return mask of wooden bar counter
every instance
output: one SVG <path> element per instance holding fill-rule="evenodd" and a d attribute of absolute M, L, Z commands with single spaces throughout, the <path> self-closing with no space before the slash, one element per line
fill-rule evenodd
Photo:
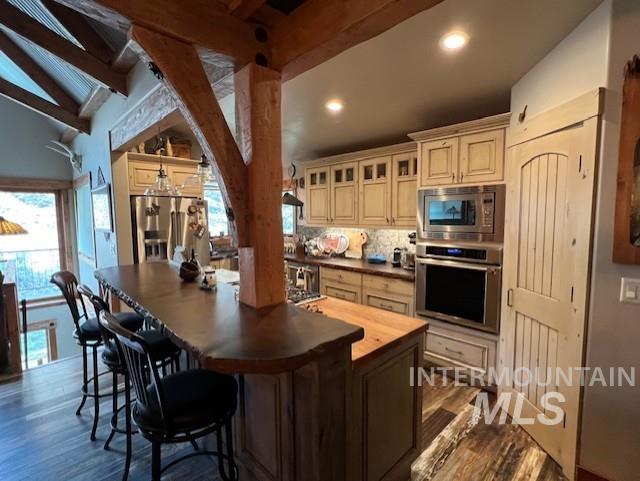
<path fill-rule="evenodd" d="M 288 303 L 258 311 L 237 302 L 234 287 L 219 283 L 217 292 L 201 291 L 196 283 L 184 283 L 166 262 L 100 269 L 94 273 L 99 282 L 127 305 L 168 333 L 175 342 L 198 359 L 203 367 L 237 375 L 240 387 L 238 412 L 235 417 L 235 444 L 242 480 L 325 481 L 408 480 L 410 464 L 420 452 L 421 389 L 409 386 L 410 368 L 422 365 L 423 340 L 426 324 L 420 320 L 330 298 L 316 302 L 321 314 Z"/>

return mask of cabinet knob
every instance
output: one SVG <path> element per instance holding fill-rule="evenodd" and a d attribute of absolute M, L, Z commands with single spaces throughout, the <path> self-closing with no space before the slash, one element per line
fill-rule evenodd
<path fill-rule="evenodd" d="M 455 182 L 455 172 L 453 172 L 452 175 L 452 181 Z"/>
<path fill-rule="evenodd" d="M 463 180 L 464 174 L 464 172 L 460 172 L 460 182 L 464 181 Z"/>

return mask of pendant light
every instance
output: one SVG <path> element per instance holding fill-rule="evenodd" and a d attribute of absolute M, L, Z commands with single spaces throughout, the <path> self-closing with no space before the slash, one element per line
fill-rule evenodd
<path fill-rule="evenodd" d="M 158 172 L 155 183 L 147 188 L 144 193 L 145 196 L 180 196 L 181 194 L 180 190 L 172 184 L 171 179 L 166 175 L 161 162 Z"/>
<path fill-rule="evenodd" d="M 187 189 L 192 188 L 201 189 L 207 184 L 212 183 L 215 179 L 210 161 L 203 154 L 194 175 L 187 177 L 181 189 Z"/>

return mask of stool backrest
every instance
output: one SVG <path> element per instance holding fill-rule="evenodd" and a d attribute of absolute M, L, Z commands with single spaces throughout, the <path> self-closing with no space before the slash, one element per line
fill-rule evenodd
<path fill-rule="evenodd" d="M 110 312 L 109 306 L 105 300 L 98 296 L 85 284 L 80 284 L 77 289 L 81 299 L 86 298 L 94 308 L 96 317 L 99 317 L 101 311 L 105 311 Z M 115 349 L 115 337 L 110 334 L 109 331 L 104 328 L 101 323 L 98 322 L 103 341 L 106 345 L 114 344 Z M 119 362 L 122 362 L 122 358 L 119 356 Z"/>
<path fill-rule="evenodd" d="M 160 381 L 160 377 L 157 366 L 152 357 L 147 342 L 140 336 L 122 326 L 114 316 L 106 310 L 102 310 L 99 315 L 99 322 L 116 340 L 116 344 L 119 351 L 120 358 L 125 360 L 128 372 L 135 390 L 138 403 L 148 410 L 153 410 L 151 396 L 155 396 L 160 412 L 160 416 L 166 432 L 171 432 L 171 421 L 167 416 L 165 405 L 165 398 Z"/>
<path fill-rule="evenodd" d="M 88 318 L 86 308 L 84 301 L 78 292 L 78 283 L 77 279 L 73 273 L 68 271 L 61 271 L 53 274 L 51 278 L 50 282 L 58 287 L 69 307 L 78 336 L 82 341 L 80 327 L 80 323 L 83 318 L 86 320 Z M 78 304 L 78 299 L 80 301 L 81 313 Z"/>

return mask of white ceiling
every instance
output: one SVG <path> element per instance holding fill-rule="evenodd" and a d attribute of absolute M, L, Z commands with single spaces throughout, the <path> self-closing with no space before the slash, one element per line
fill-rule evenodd
<path fill-rule="evenodd" d="M 446 0 L 439 5 L 408 20 L 379 36 L 349 50 L 283 85 L 283 154 L 285 163 L 407 140 L 406 133 L 508 111 L 511 87 L 599 4 L 602 0 Z M 470 37 L 468 46 L 454 54 L 443 52 L 437 44 L 444 33 L 454 29 L 464 30 Z M 342 99 L 346 106 L 339 116 L 330 115 L 324 107 L 325 101 L 335 97 Z"/>

